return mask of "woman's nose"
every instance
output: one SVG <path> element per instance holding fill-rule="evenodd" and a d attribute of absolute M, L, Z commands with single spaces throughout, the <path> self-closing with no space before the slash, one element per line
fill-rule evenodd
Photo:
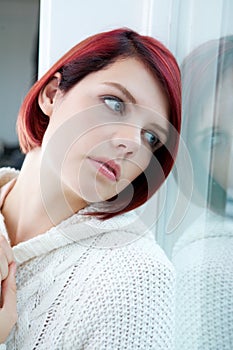
<path fill-rule="evenodd" d="M 141 132 L 140 128 L 136 126 L 126 125 L 119 125 L 121 126 L 117 126 L 117 129 L 112 138 L 112 142 L 113 146 L 117 149 L 117 154 L 118 156 L 131 157 L 135 155 L 137 153 L 141 146 Z"/>

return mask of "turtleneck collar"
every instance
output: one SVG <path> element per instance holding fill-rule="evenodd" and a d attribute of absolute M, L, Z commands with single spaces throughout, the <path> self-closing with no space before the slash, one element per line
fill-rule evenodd
<path fill-rule="evenodd" d="M 108 220 L 100 220 L 94 216 L 84 215 L 88 212 L 97 210 L 93 207 L 89 206 L 61 222 L 58 226 L 53 227 L 46 232 L 28 240 L 20 243 L 13 247 L 14 256 L 17 263 L 20 264 L 40 255 L 46 254 L 55 249 L 75 242 L 81 245 L 90 246 L 100 249 L 113 248 L 129 244 L 149 232 L 147 227 L 141 222 L 140 218 L 134 211 L 123 215 L 118 216 Z M 0 187 L 5 186 L 8 182 L 17 177 L 19 172 L 10 168 L 2 168 L 0 171 Z M 4 218 L 0 213 L 0 230 L 9 240 L 4 222 Z"/>

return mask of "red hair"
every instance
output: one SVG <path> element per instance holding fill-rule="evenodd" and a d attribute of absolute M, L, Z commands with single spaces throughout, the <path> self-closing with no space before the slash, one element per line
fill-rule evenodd
<path fill-rule="evenodd" d="M 19 113 L 17 124 L 18 133 L 21 149 L 25 153 L 41 145 L 44 134 L 49 122 L 48 116 L 44 115 L 38 104 L 38 96 L 40 92 L 52 78 L 56 72 L 60 72 L 62 76 L 59 88 L 65 93 L 90 73 L 98 71 L 111 64 L 120 58 L 135 57 L 144 63 L 156 80 L 160 81 L 161 86 L 165 92 L 170 106 L 170 110 L 169 121 L 172 126 L 167 143 L 158 149 L 154 154 L 163 171 L 159 171 L 152 160 L 145 172 L 133 181 L 134 194 L 129 204 L 128 201 L 128 192 L 127 188 L 120 193 L 119 200 L 121 209 L 116 212 L 109 210 L 103 214 L 103 218 L 108 218 L 118 214 L 123 213 L 136 208 L 147 201 L 151 197 L 164 181 L 172 169 L 178 148 L 179 137 L 181 122 L 181 91 L 180 72 L 176 60 L 169 50 L 159 41 L 151 37 L 141 35 L 129 29 L 123 28 L 97 34 L 90 37 L 75 46 L 56 62 L 42 78 L 36 82 L 27 95 L 24 100 Z M 148 187 L 148 179 L 150 183 Z"/>

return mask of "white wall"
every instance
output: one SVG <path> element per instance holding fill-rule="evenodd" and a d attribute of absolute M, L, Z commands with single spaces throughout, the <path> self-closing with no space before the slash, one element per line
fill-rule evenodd
<path fill-rule="evenodd" d="M 227 33 L 232 33 L 232 20 L 226 20 L 226 15 L 233 12 L 233 0 L 227 0 L 120 0 L 84 0 L 41 0 L 40 47 L 40 60 L 39 75 L 41 75 L 64 53 L 75 44 L 86 37 L 97 32 L 111 29 L 122 26 L 126 26 L 143 33 L 151 35 L 162 41 L 176 56 L 180 63 L 184 56 L 197 45 L 212 38 L 216 38 Z"/>
<path fill-rule="evenodd" d="M 65 52 L 74 45 L 88 36 L 100 31 L 109 30 L 118 27 L 127 26 L 139 31 L 147 31 L 148 14 L 151 2 L 150 0 L 119 0 L 115 1 L 111 0 L 102 0 L 98 1 L 90 0 L 41 0 L 41 8 L 40 45 L 40 75 Z"/>

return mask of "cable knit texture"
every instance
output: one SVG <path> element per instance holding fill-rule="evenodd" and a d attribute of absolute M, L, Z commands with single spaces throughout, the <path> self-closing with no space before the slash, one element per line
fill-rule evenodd
<path fill-rule="evenodd" d="M 175 350 L 233 350 L 233 276 L 232 272 L 233 266 L 233 241 L 232 237 L 233 229 L 233 223 L 231 219 L 224 218 L 212 213 L 208 212 L 197 220 L 183 235 L 179 240 L 174 248 L 173 259 L 177 274 L 176 303 L 176 340 Z"/>
<path fill-rule="evenodd" d="M 74 215 L 55 227 L 43 234 L 19 244 L 13 248 L 14 254 L 17 264 L 17 286 L 18 320 L 6 343 L 6 350 L 60 350 L 64 349 L 71 350 L 122 350 L 173 349 L 174 281 L 174 272 L 171 264 L 155 241 L 153 236 L 133 213 L 121 216 L 103 222 L 95 218 L 84 216 L 85 210 Z M 18 174 L 11 169 L 1 169 L 0 174 L 0 187 Z M 0 230 L 7 236 L 2 215 L 0 221 Z"/>

